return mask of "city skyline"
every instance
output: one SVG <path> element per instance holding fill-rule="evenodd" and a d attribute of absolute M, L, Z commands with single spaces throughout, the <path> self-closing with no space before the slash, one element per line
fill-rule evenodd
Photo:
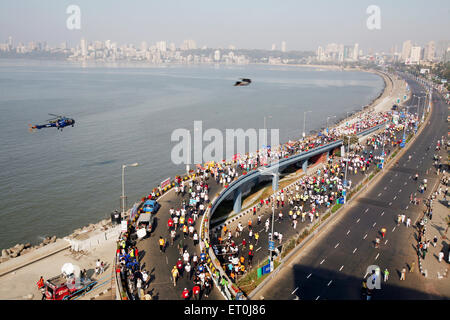
<path fill-rule="evenodd" d="M 101 1 L 92 2 L 80 1 L 76 3 L 51 1 L 37 4 L 19 0 L 0 4 L 0 42 L 4 41 L 10 36 L 25 43 L 38 40 L 48 42 L 52 47 L 64 41 L 73 46 L 83 37 L 87 39 L 104 41 L 110 39 L 122 43 L 131 43 L 138 44 L 144 41 L 151 43 L 163 40 L 174 43 L 178 46 L 184 39 L 195 39 L 199 48 L 206 46 L 210 48 L 227 48 L 231 46 L 242 49 L 255 49 L 270 50 L 274 44 L 279 51 L 314 51 L 323 43 L 359 44 L 360 49 L 367 51 L 389 52 L 393 46 L 402 44 L 403 40 L 414 38 L 414 41 L 424 44 L 432 39 L 436 41 L 447 40 L 450 27 L 448 16 L 450 5 L 445 1 L 435 1 L 433 7 L 417 1 L 410 2 L 398 1 L 395 5 L 382 0 L 375 4 L 380 8 L 381 26 L 379 30 L 369 30 L 365 24 L 370 15 L 366 11 L 372 3 L 361 1 L 345 6 L 329 1 L 313 4 L 299 4 L 288 0 L 281 5 L 271 1 L 238 3 L 234 1 L 223 3 L 210 3 L 202 1 L 193 4 L 174 1 L 163 3 L 137 1 L 135 5 L 112 4 Z M 81 11 L 80 30 L 69 30 L 66 26 L 66 21 L 70 15 L 65 12 L 70 5 L 77 5 Z M 414 31 L 410 28 L 414 21 Z"/>

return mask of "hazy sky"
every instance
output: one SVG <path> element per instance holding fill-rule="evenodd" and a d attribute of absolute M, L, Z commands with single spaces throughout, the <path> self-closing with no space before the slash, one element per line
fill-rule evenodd
<path fill-rule="evenodd" d="M 51 45 L 59 44 L 63 41 L 68 41 L 71 46 L 78 43 L 81 37 L 85 37 L 88 41 L 109 39 L 121 43 L 133 43 L 138 45 L 144 40 L 151 43 L 161 40 L 174 41 L 178 48 L 183 39 L 194 39 L 198 46 L 219 47 L 227 47 L 232 44 L 239 48 L 270 49 L 273 42 L 279 48 L 282 40 L 286 41 L 288 50 L 316 50 L 317 46 L 333 42 L 347 44 L 359 43 L 361 48 L 388 51 L 396 43 L 401 50 L 402 41 L 407 40 L 423 44 L 431 40 L 450 40 L 450 0 L 430 0 L 426 1 L 408 0 L 316 0 L 312 1 L 290 0 L 186 0 L 182 1 L 168 0 L 123 0 L 0 0 L 0 42 L 5 42 L 10 35 L 14 38 L 15 44 L 20 41 L 26 43 L 32 40 L 46 41 Z M 66 12 L 67 7 L 72 4 L 81 7 L 81 30 L 67 30 L 66 21 L 69 16 Z M 378 5 L 381 11 L 381 30 L 368 30 L 366 23 L 369 16 L 366 12 L 368 5 Z"/>

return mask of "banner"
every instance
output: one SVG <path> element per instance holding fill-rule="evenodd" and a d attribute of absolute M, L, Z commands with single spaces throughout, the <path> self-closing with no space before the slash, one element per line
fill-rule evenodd
<path fill-rule="evenodd" d="M 127 220 L 122 220 L 121 223 L 121 232 L 127 232 Z"/>
<path fill-rule="evenodd" d="M 165 180 L 161 182 L 161 187 L 162 189 L 167 186 L 170 185 L 171 181 L 170 182 L 170 177 Z"/>

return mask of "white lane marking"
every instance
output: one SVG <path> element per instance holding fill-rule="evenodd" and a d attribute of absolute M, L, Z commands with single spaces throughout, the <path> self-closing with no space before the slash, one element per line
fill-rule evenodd
<path fill-rule="evenodd" d="M 402 190 L 401 188 L 399 191 L 399 194 Z"/>
<path fill-rule="evenodd" d="M 339 243 L 337 243 L 334 248 L 337 248 L 339 245 Z"/>
<path fill-rule="evenodd" d="M 340 271 L 343 269 L 344 265 L 342 265 L 339 270 Z"/>
<path fill-rule="evenodd" d="M 405 182 L 404 185 L 407 185 L 407 182 Z"/>
<path fill-rule="evenodd" d="M 320 263 L 320 265 L 324 263 L 323 262 L 326 260 L 324 258 Z"/>
<path fill-rule="evenodd" d="M 380 197 L 381 193 L 380 194 L 379 192 L 378 197 Z"/>
<path fill-rule="evenodd" d="M 376 261 L 379 256 L 379 252 L 375 258 Z"/>
<path fill-rule="evenodd" d="M 353 251 L 353 253 L 355 253 L 357 249 L 356 247 Z"/>
<path fill-rule="evenodd" d="M 394 181 L 392 180 L 391 178 L 390 182 Z"/>
<path fill-rule="evenodd" d="M 297 291 L 299 287 L 298 287 L 290 294 L 293 294 Z"/>
<path fill-rule="evenodd" d="M 385 212 L 383 211 L 381 214 L 381 216 L 383 216 Z"/>
<path fill-rule="evenodd" d="M 395 176 L 398 176 L 398 173 L 396 173 Z"/>
<path fill-rule="evenodd" d="M 413 178 L 411 177 L 413 176 L 409 176 L 409 179 Z"/>
<path fill-rule="evenodd" d="M 330 280 L 330 281 L 327 285 L 327 287 L 328 285 L 329 287 L 332 282 L 332 280 Z"/>
<path fill-rule="evenodd" d="M 388 240 L 387 241 L 386 239 L 385 244 L 387 244 Z"/>
<path fill-rule="evenodd" d="M 318 297 L 314 300 L 318 300 L 320 297 L 321 296 L 316 296 Z"/>
<path fill-rule="evenodd" d="M 363 238 L 364 240 L 367 236 L 367 233 Z"/>
<path fill-rule="evenodd" d="M 405 210 L 407 210 L 409 206 L 406 206 Z"/>
<path fill-rule="evenodd" d="M 390 207 L 392 204 L 392 202 L 390 202 L 389 205 Z"/>
<path fill-rule="evenodd" d="M 166 264 L 168 264 L 168 257 L 166 255 Z"/>
<path fill-rule="evenodd" d="M 258 247 L 260 248 L 256 249 L 256 253 L 257 252 L 263 247 Z"/>
<path fill-rule="evenodd" d="M 357 223 L 361 220 L 360 219 L 359 217 L 356 223 Z"/>
<path fill-rule="evenodd" d="M 350 230 L 348 230 L 347 235 L 350 233 Z"/>
<path fill-rule="evenodd" d="M 393 200 L 394 200 L 398 197 L 394 196 Z"/>
<path fill-rule="evenodd" d="M 373 225 L 374 228 L 376 224 L 376 221 Z"/>
<path fill-rule="evenodd" d="M 395 226 L 392 230 L 392 232 L 394 232 L 396 228 Z"/>
<path fill-rule="evenodd" d="M 309 278 L 312 274 L 311 272 L 306 278 L 309 279 Z"/>
<path fill-rule="evenodd" d="M 384 187 L 384 190 L 387 190 L 387 187 Z"/>
<path fill-rule="evenodd" d="M 370 209 L 366 208 L 365 212 L 366 212 Z"/>

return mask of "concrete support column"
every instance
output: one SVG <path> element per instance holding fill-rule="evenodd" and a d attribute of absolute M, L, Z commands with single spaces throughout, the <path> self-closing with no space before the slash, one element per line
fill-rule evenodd
<path fill-rule="evenodd" d="M 234 202 L 233 206 L 233 210 L 236 214 L 237 213 L 241 211 L 242 201 L 242 190 L 239 188 L 234 191 L 234 195 L 233 202 Z"/>
<path fill-rule="evenodd" d="M 341 147 L 341 157 L 344 157 L 345 155 L 345 147 L 343 144 Z"/>
<path fill-rule="evenodd" d="M 308 159 L 307 159 L 303 161 L 302 165 L 302 169 L 304 172 L 305 174 L 307 171 L 308 163 Z"/>
<path fill-rule="evenodd" d="M 277 174 L 273 176 L 272 181 L 272 187 L 273 191 L 279 190 L 278 189 L 279 175 Z"/>
<path fill-rule="evenodd" d="M 330 154 L 332 151 L 333 150 L 328 150 L 327 153 L 327 159 L 326 157 L 327 163 L 330 157 Z"/>

